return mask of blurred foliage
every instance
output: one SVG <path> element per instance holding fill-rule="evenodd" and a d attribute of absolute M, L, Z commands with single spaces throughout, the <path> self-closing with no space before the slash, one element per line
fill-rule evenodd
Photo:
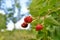
<path fill-rule="evenodd" d="M 54 11 L 52 10 L 57 10 L 57 8 L 60 8 L 60 0 L 37 0 L 39 1 L 35 0 L 32 0 L 32 2 L 29 9 L 30 9 L 30 14 L 31 12 L 32 16 L 38 17 L 36 16 L 42 16 L 43 14 L 43 16 L 47 14 L 48 14 L 48 10 L 52 9 L 50 10 Z"/>
<path fill-rule="evenodd" d="M 32 40 L 30 39 L 35 40 L 36 36 L 34 33 L 29 33 L 32 31 L 22 30 L 13 30 L 15 31 L 10 31 L 0 32 L 0 40 Z"/>
<path fill-rule="evenodd" d="M 15 6 L 18 8 L 20 8 L 20 5 L 18 1 L 16 0 L 15 1 Z"/>
<path fill-rule="evenodd" d="M 30 4 L 30 8 L 29 9 L 30 9 L 30 13 L 35 18 L 35 21 L 31 23 L 32 26 L 32 30 L 34 30 L 36 25 L 39 24 L 39 23 L 42 24 L 44 26 L 44 29 L 40 31 L 38 31 L 38 33 L 36 34 L 37 35 L 37 40 L 60 40 L 60 0 L 32 0 L 32 3 Z M 38 18 L 39 17 L 39 18 Z M 34 29 L 33 28 L 34 28 Z"/>
<path fill-rule="evenodd" d="M 6 15 L 4 15 L 0 13 L 0 29 L 2 29 L 6 28 Z"/>

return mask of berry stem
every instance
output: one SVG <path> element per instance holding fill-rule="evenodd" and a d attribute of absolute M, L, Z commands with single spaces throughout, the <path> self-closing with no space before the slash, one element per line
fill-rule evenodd
<path fill-rule="evenodd" d="M 31 17 L 34 19 L 31 23 L 35 22 L 36 20 L 40 19 L 40 16 L 36 17 Z"/>

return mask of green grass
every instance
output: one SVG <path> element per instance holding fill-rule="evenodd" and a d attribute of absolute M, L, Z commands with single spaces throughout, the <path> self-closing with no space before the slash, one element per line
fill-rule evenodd
<path fill-rule="evenodd" d="M 35 40 L 36 37 L 36 33 L 35 35 L 32 31 L 24 30 L 13 30 L 15 31 L 10 31 L 0 32 L 0 40 Z"/>

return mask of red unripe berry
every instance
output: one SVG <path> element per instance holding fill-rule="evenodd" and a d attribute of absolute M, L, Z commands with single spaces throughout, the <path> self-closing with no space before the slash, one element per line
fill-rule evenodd
<path fill-rule="evenodd" d="M 32 21 L 32 17 L 30 16 L 28 16 L 24 18 L 24 21 L 27 23 L 31 23 Z"/>
<path fill-rule="evenodd" d="M 29 25 L 25 22 L 20 25 L 24 28 L 25 28 Z"/>
<path fill-rule="evenodd" d="M 42 30 L 43 28 L 44 27 L 40 24 L 37 24 L 36 27 L 36 31 Z"/>

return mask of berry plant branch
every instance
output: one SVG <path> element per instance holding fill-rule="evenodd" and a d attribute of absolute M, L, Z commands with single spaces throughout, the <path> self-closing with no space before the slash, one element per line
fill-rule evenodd
<path fill-rule="evenodd" d="M 49 11 L 48 12 L 45 16 L 39 17 L 41 16 L 34 18 L 33 16 L 34 20 L 30 23 L 37 21 L 35 20 L 38 20 L 42 18 L 43 21 L 42 24 L 44 27 L 43 31 L 44 29 L 43 33 L 44 31 L 44 35 L 43 40 L 47 40 L 52 38 L 49 37 L 48 39 L 47 34 L 48 36 L 47 31 L 45 24 L 45 20 L 46 18 L 50 18 L 50 16 L 52 20 L 58 25 L 60 25 L 55 19 L 54 21 L 54 18 L 50 15 L 48 15 L 52 13 Z M 39 34 L 39 31 L 38 32 Z M 38 39 L 38 38 L 37 37 L 37 39 Z"/>

